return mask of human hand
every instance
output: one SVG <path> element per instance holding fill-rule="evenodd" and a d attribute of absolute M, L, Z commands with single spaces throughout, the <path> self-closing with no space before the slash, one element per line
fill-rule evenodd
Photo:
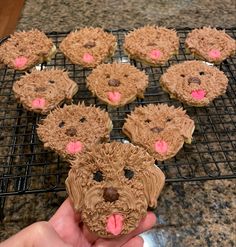
<path fill-rule="evenodd" d="M 139 226 L 133 231 L 127 235 L 112 239 L 106 239 L 100 238 L 89 232 L 87 228 L 82 224 L 80 216 L 81 215 L 75 214 L 74 210 L 69 199 L 67 199 L 48 222 L 39 222 L 32 225 L 24 229 L 12 237 L 1 244 L 0 243 L 0 247 L 52 247 L 101 247 L 143 247 L 143 239 L 137 235 L 151 228 L 156 222 L 156 218 L 154 214 L 149 212 L 145 218 L 141 220 Z"/>

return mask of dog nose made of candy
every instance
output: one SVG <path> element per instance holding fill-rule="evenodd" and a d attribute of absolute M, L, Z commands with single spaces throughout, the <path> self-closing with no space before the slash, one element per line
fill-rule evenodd
<path fill-rule="evenodd" d="M 21 57 L 17 57 L 13 62 L 13 63 L 15 67 L 20 69 L 21 68 L 25 66 L 28 61 L 28 59 L 26 57 L 22 56 Z"/>
<path fill-rule="evenodd" d="M 66 152 L 69 154 L 75 154 L 82 151 L 83 146 L 81 142 L 79 141 L 72 141 L 74 142 L 69 142 L 66 146 Z"/>
<path fill-rule="evenodd" d="M 122 232 L 123 228 L 123 224 L 124 218 L 121 214 L 116 214 L 116 213 L 111 215 L 107 218 L 106 231 L 110 233 L 111 233 L 116 236 L 120 234 Z"/>
<path fill-rule="evenodd" d="M 112 187 L 107 187 L 109 188 L 104 188 L 103 195 L 103 199 L 104 197 L 105 202 L 113 202 L 119 199 L 119 194 L 116 188 Z"/>

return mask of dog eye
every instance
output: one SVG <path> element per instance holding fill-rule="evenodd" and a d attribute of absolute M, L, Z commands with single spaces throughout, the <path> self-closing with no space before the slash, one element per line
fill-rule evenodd
<path fill-rule="evenodd" d="M 100 171 L 95 171 L 97 172 L 93 173 L 93 180 L 97 181 L 98 182 L 104 181 L 103 180 L 103 173 Z"/>
<path fill-rule="evenodd" d="M 65 124 L 65 122 L 63 121 L 61 121 L 58 126 L 61 128 L 63 128 Z"/>
<path fill-rule="evenodd" d="M 146 123 L 150 123 L 152 121 L 150 119 L 146 119 L 145 122 Z"/>
<path fill-rule="evenodd" d="M 84 117 L 82 117 L 79 121 L 82 123 L 86 121 L 86 118 Z"/>
<path fill-rule="evenodd" d="M 133 178 L 134 174 L 134 172 L 132 170 L 128 169 L 124 169 L 124 174 L 127 179 L 130 180 Z"/>

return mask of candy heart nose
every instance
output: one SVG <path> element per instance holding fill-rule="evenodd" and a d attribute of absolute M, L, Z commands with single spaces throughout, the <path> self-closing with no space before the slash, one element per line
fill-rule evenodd
<path fill-rule="evenodd" d="M 106 202 L 113 202 L 119 199 L 119 194 L 116 188 L 112 187 L 108 187 L 110 188 L 105 188 L 103 193 L 103 197 Z"/>

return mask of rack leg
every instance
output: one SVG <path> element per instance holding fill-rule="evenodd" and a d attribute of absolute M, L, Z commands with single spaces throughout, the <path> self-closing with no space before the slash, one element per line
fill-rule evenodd
<path fill-rule="evenodd" d="M 5 216 L 4 213 L 5 198 L 6 197 L 0 197 L 0 222 L 2 222 Z"/>

